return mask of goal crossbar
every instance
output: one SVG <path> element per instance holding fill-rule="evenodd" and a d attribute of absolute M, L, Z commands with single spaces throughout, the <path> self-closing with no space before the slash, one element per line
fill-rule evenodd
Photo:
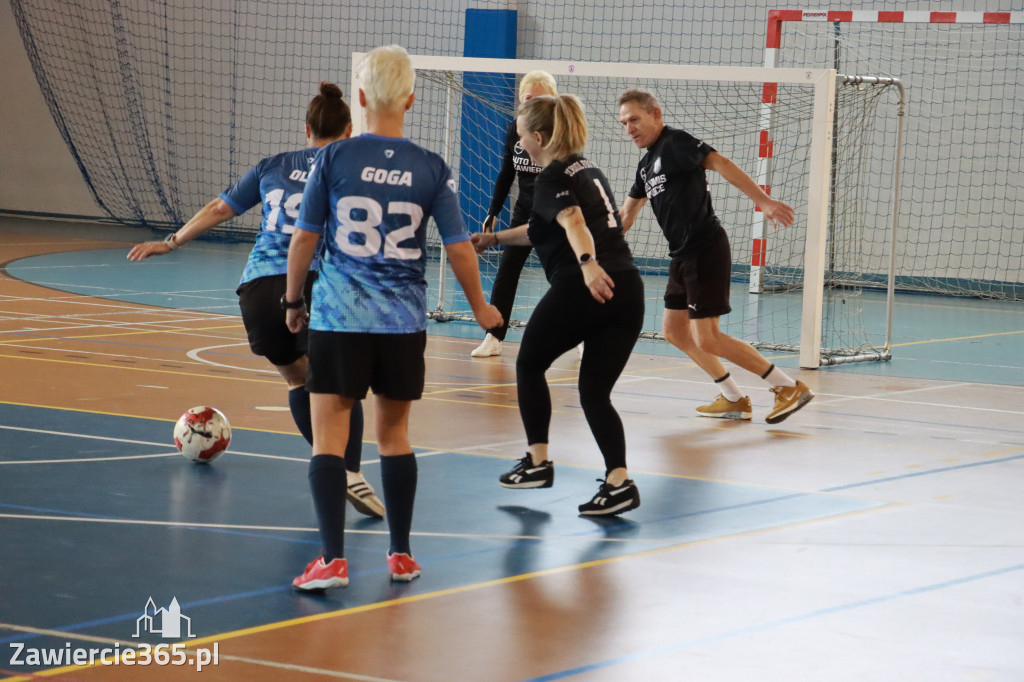
<path fill-rule="evenodd" d="M 835 69 L 779 68 L 565 61 L 521 60 L 410 55 L 413 68 L 420 70 L 466 72 L 493 74 L 523 74 L 536 70 L 545 70 L 566 85 L 566 91 L 572 92 L 572 78 L 603 78 L 728 82 L 750 84 L 783 84 L 810 88 L 813 92 L 808 171 L 806 175 L 807 221 L 803 258 L 803 277 L 799 360 L 802 367 L 817 368 L 821 363 L 825 259 L 827 235 L 830 166 L 832 153 L 837 78 Z M 359 67 L 365 53 L 352 53 L 351 93 L 360 90 Z M 353 96 L 353 119 L 354 135 L 365 131 L 365 112 Z"/>

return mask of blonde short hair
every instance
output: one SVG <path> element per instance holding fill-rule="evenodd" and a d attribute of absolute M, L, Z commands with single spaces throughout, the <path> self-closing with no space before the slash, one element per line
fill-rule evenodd
<path fill-rule="evenodd" d="M 521 101 L 525 91 L 535 85 L 541 85 L 545 91 L 545 94 L 552 96 L 558 96 L 557 85 L 555 79 L 550 73 L 540 70 L 536 70 L 527 73 L 521 78 L 518 94 Z"/>
<path fill-rule="evenodd" d="M 523 126 L 527 132 L 540 132 L 545 142 L 544 148 L 550 150 L 554 159 L 563 159 L 569 156 L 582 154 L 588 138 L 588 125 L 580 100 L 572 95 L 562 95 L 557 97 L 547 96 L 536 97 L 521 105 L 519 116 L 523 121 Z"/>
<path fill-rule="evenodd" d="M 386 111 L 404 108 L 409 96 L 413 92 L 415 76 L 407 51 L 399 45 L 389 45 L 377 48 L 366 54 L 358 67 L 360 87 L 366 97 L 366 107 L 371 110 Z"/>

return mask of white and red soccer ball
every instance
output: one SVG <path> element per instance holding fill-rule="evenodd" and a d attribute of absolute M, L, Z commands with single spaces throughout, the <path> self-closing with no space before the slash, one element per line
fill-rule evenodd
<path fill-rule="evenodd" d="M 198 406 L 190 409 L 180 416 L 174 428 L 174 442 L 179 451 L 188 459 L 198 463 L 208 463 L 219 457 L 228 447 L 231 437 L 231 427 L 225 415 L 217 409 L 207 406 Z"/>

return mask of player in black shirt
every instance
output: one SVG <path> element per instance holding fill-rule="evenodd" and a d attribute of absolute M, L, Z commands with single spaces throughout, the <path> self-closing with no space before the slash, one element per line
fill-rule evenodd
<path fill-rule="evenodd" d="M 497 233 L 472 235 L 478 250 L 499 244 L 534 245 L 551 287 L 534 309 L 525 331 L 516 364 L 519 407 L 527 435 L 528 451 L 512 470 L 500 476 L 501 485 L 511 488 L 551 487 L 555 473 L 548 452 L 551 401 L 545 373 L 557 357 L 585 341 L 578 382 L 581 406 L 605 461 L 606 475 L 595 497 L 578 508 L 582 515 L 616 515 L 640 506 L 639 492 L 628 476 L 623 425 L 609 397 L 622 372 L 642 328 L 644 303 L 642 282 L 625 239 L 612 191 L 604 174 L 581 154 L 587 140 L 587 124 L 581 105 L 574 96 L 534 98 L 522 106 L 517 122 L 522 145 L 543 170 L 535 181 L 533 210 L 528 225 Z"/>
<path fill-rule="evenodd" d="M 707 184 L 706 170 L 714 170 L 753 200 L 770 224 L 791 225 L 795 217 L 792 207 L 770 198 L 741 168 L 707 144 L 684 131 L 665 126 L 657 100 L 647 91 L 633 89 L 625 91 L 618 100 L 621 125 L 637 146 L 647 151 L 639 163 L 636 179 L 620 214 L 625 231 L 631 227 L 642 205 L 649 200 L 670 248 L 669 282 L 666 289 L 663 331 L 667 340 L 680 349 L 715 380 L 722 393 L 713 403 L 696 408 L 700 416 L 749 420 L 753 414 L 749 397 L 745 397 L 719 358 L 726 359 L 768 381 L 775 396 L 774 406 L 765 419 L 769 423 L 779 423 L 812 399 L 814 394 L 807 386 L 779 370 L 748 343 L 723 333 L 719 327 L 719 317 L 731 311 L 729 300 L 731 258 L 727 235 L 715 214 Z"/>
<path fill-rule="evenodd" d="M 513 119 L 507 132 L 502 165 L 497 178 L 488 214 L 482 226 L 484 232 L 492 232 L 514 180 L 518 186 L 518 197 L 511 213 L 510 226 L 514 228 L 527 223 L 533 202 L 533 188 L 535 178 L 542 170 L 523 148 Z M 502 315 L 504 325 L 489 332 L 480 345 L 471 352 L 471 357 L 485 357 L 498 356 L 508 328 L 520 275 L 532 249 L 530 245 L 505 245 L 493 285 L 490 301 Z M 522 104 L 535 97 L 545 95 L 558 96 L 555 78 L 545 71 L 532 71 L 522 77 L 519 88 L 519 99 Z"/>

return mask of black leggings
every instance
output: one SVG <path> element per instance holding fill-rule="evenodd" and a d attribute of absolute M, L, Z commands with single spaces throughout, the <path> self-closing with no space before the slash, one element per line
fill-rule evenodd
<path fill-rule="evenodd" d="M 563 281 L 557 279 L 535 308 L 524 333 L 516 364 L 519 407 L 529 444 L 548 443 L 552 407 L 545 372 L 558 357 L 584 341 L 585 347 L 580 369 L 578 386 L 581 406 L 604 460 L 607 471 L 626 466 L 625 438 L 621 420 L 610 400 L 611 391 L 624 368 L 642 328 L 644 312 L 643 283 L 637 271 L 610 273 L 615 285 L 612 300 L 602 304 L 594 299 L 580 277 Z"/>
<path fill-rule="evenodd" d="M 503 326 L 489 330 L 498 340 L 503 341 L 505 337 L 511 317 L 514 301 L 521 273 L 524 266 L 532 250 L 532 246 L 515 246 L 505 245 L 493 285 L 490 301 L 500 312 L 504 321 Z"/>

